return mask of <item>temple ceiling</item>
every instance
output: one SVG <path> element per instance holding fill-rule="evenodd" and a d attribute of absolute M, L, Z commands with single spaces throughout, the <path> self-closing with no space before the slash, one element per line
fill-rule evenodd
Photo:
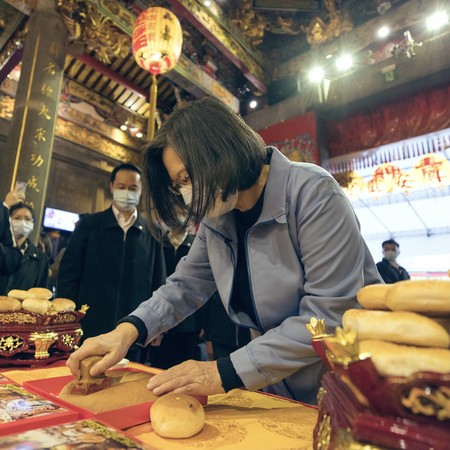
<path fill-rule="evenodd" d="M 345 104 L 346 100 L 339 93 L 351 89 L 347 101 L 354 102 L 378 93 L 390 91 L 401 84 L 450 69 L 450 58 L 435 44 L 436 36 L 427 35 L 420 27 L 420 22 L 441 2 L 412 0 L 336 0 L 210 0 L 57 0 L 57 7 L 70 34 L 70 43 L 65 63 L 65 79 L 61 95 L 61 103 L 112 127 L 128 124 L 128 130 L 144 130 L 149 110 L 149 90 L 151 76 L 136 65 L 130 48 L 133 25 L 140 12 L 151 6 L 162 6 L 173 11 L 180 20 L 183 31 L 183 50 L 181 59 L 175 69 L 158 77 L 158 119 L 163 120 L 177 103 L 208 94 L 217 95 L 233 108 L 245 115 L 250 112 L 246 103 L 253 98 L 259 99 L 261 109 L 291 96 L 301 96 L 307 110 L 326 102 L 307 93 L 307 70 L 319 61 L 330 68 L 332 60 L 344 49 L 351 51 L 357 59 L 356 69 L 345 75 L 354 86 L 363 85 L 360 91 L 342 85 L 344 76 L 331 69 L 328 78 L 330 92 L 329 109 Z M 18 79 L 28 19 L 35 7 L 34 1 L 0 0 L 0 78 L 3 94 L 14 95 L 14 85 Z M 391 20 L 393 32 L 389 38 L 379 42 L 374 36 L 375 29 L 387 20 Z M 407 74 L 398 80 L 397 65 Z M 389 67 L 392 77 L 397 76 L 389 86 Z M 426 54 L 433 49 L 433 55 Z"/>

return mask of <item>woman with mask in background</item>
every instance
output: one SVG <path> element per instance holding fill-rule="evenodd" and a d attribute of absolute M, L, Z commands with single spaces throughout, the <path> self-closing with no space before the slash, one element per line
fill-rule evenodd
<path fill-rule="evenodd" d="M 34 214 L 32 208 L 22 203 L 18 203 L 10 207 L 10 215 L 13 232 L 18 246 L 23 255 L 21 263 L 18 270 L 4 280 L 6 287 L 6 293 L 13 289 L 27 290 L 33 287 L 41 287 L 48 288 L 49 261 L 47 257 L 39 248 L 34 245 L 28 237 L 34 228 Z"/>
<path fill-rule="evenodd" d="M 381 283 L 374 261 L 361 235 L 357 219 L 346 196 L 329 173 L 313 164 L 291 162 L 275 148 L 266 146 L 260 137 L 233 111 L 217 99 L 207 97 L 175 109 L 145 149 L 143 178 L 152 231 L 156 234 L 161 220 L 171 228 L 181 228 L 190 222 L 202 222 L 190 251 L 164 285 L 127 317 L 123 318 L 112 332 L 88 340 L 67 361 L 72 373 L 78 375 L 80 361 L 90 354 L 105 355 L 91 370 L 92 375 L 99 374 L 119 361 L 133 342 L 148 344 L 154 337 L 171 328 L 205 304 L 217 291 L 230 318 L 238 325 L 249 329 L 253 338 L 247 345 L 215 361 L 187 361 L 152 377 L 147 386 L 157 396 L 168 392 L 209 395 L 226 392 L 234 388 L 261 389 L 308 403 L 315 403 L 324 367 L 311 345 L 311 336 L 305 326 L 314 317 L 327 320 L 328 332 L 333 332 L 347 309 L 357 307 L 356 294 L 364 285 Z"/>

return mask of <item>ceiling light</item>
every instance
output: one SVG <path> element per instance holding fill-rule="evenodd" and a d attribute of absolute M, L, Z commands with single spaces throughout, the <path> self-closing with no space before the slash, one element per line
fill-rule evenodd
<path fill-rule="evenodd" d="M 308 77 L 311 83 L 312 82 L 320 82 L 324 77 L 324 72 L 322 68 L 320 67 L 316 67 L 309 71 Z"/>
<path fill-rule="evenodd" d="M 249 104 L 249 106 L 251 109 L 255 109 L 256 108 L 258 104 L 256 100 L 251 100 Z"/>
<path fill-rule="evenodd" d="M 143 137 L 143 133 L 141 132 L 137 132 L 136 135 L 136 137 L 140 139 L 141 138 Z"/>
<path fill-rule="evenodd" d="M 346 54 L 341 56 L 336 60 L 336 66 L 338 70 L 343 71 L 347 70 L 352 67 L 353 63 L 352 55 Z"/>
<path fill-rule="evenodd" d="M 390 31 L 390 30 L 387 26 L 383 26 L 378 29 L 377 34 L 379 38 L 384 38 L 389 35 Z"/>
<path fill-rule="evenodd" d="M 426 19 L 426 24 L 428 29 L 431 30 L 436 30 L 440 28 L 448 23 L 448 16 L 446 12 L 444 11 L 438 11 L 431 15 Z"/>
<path fill-rule="evenodd" d="M 125 131 L 129 128 L 124 124 L 120 126 L 120 129 L 123 131 Z"/>
<path fill-rule="evenodd" d="M 209 0 L 205 0 L 204 3 L 205 6 L 209 8 L 210 6 L 211 8 L 211 1 Z"/>

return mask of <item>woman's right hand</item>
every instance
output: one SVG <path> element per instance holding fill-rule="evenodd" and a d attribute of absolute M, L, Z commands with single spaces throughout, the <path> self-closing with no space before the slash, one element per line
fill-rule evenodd
<path fill-rule="evenodd" d="M 96 376 L 103 373 L 123 359 L 131 345 L 135 342 L 138 337 L 138 330 L 130 323 L 125 323 L 120 324 L 111 332 L 94 337 L 86 339 L 82 346 L 72 354 L 70 356 L 66 363 L 67 366 L 75 377 L 79 378 L 80 374 L 80 362 L 89 356 L 99 355 L 104 357 L 90 369 L 91 376 Z"/>

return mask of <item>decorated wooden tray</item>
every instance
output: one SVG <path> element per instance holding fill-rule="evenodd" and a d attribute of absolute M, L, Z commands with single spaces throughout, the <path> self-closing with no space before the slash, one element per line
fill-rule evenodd
<path fill-rule="evenodd" d="M 312 342 L 315 349 L 330 369 L 323 379 L 319 397 L 319 418 L 314 433 L 314 448 L 322 450 L 333 449 L 383 449 L 440 450 L 449 449 L 450 435 L 450 374 L 443 374 L 432 372 L 417 372 L 407 377 L 393 377 L 381 376 L 374 365 L 370 355 L 360 353 L 356 336 L 337 327 L 335 335 L 326 335 L 324 322 L 313 319 L 307 327 L 313 335 Z"/>
<path fill-rule="evenodd" d="M 60 359 L 66 359 L 72 351 L 76 349 L 82 335 L 82 329 L 79 322 L 86 315 L 86 310 L 82 308 L 78 311 L 62 311 L 51 314 L 39 314 L 29 311 L 22 310 L 14 311 L 0 311 L 0 367 L 13 366 L 43 366 Z"/>

